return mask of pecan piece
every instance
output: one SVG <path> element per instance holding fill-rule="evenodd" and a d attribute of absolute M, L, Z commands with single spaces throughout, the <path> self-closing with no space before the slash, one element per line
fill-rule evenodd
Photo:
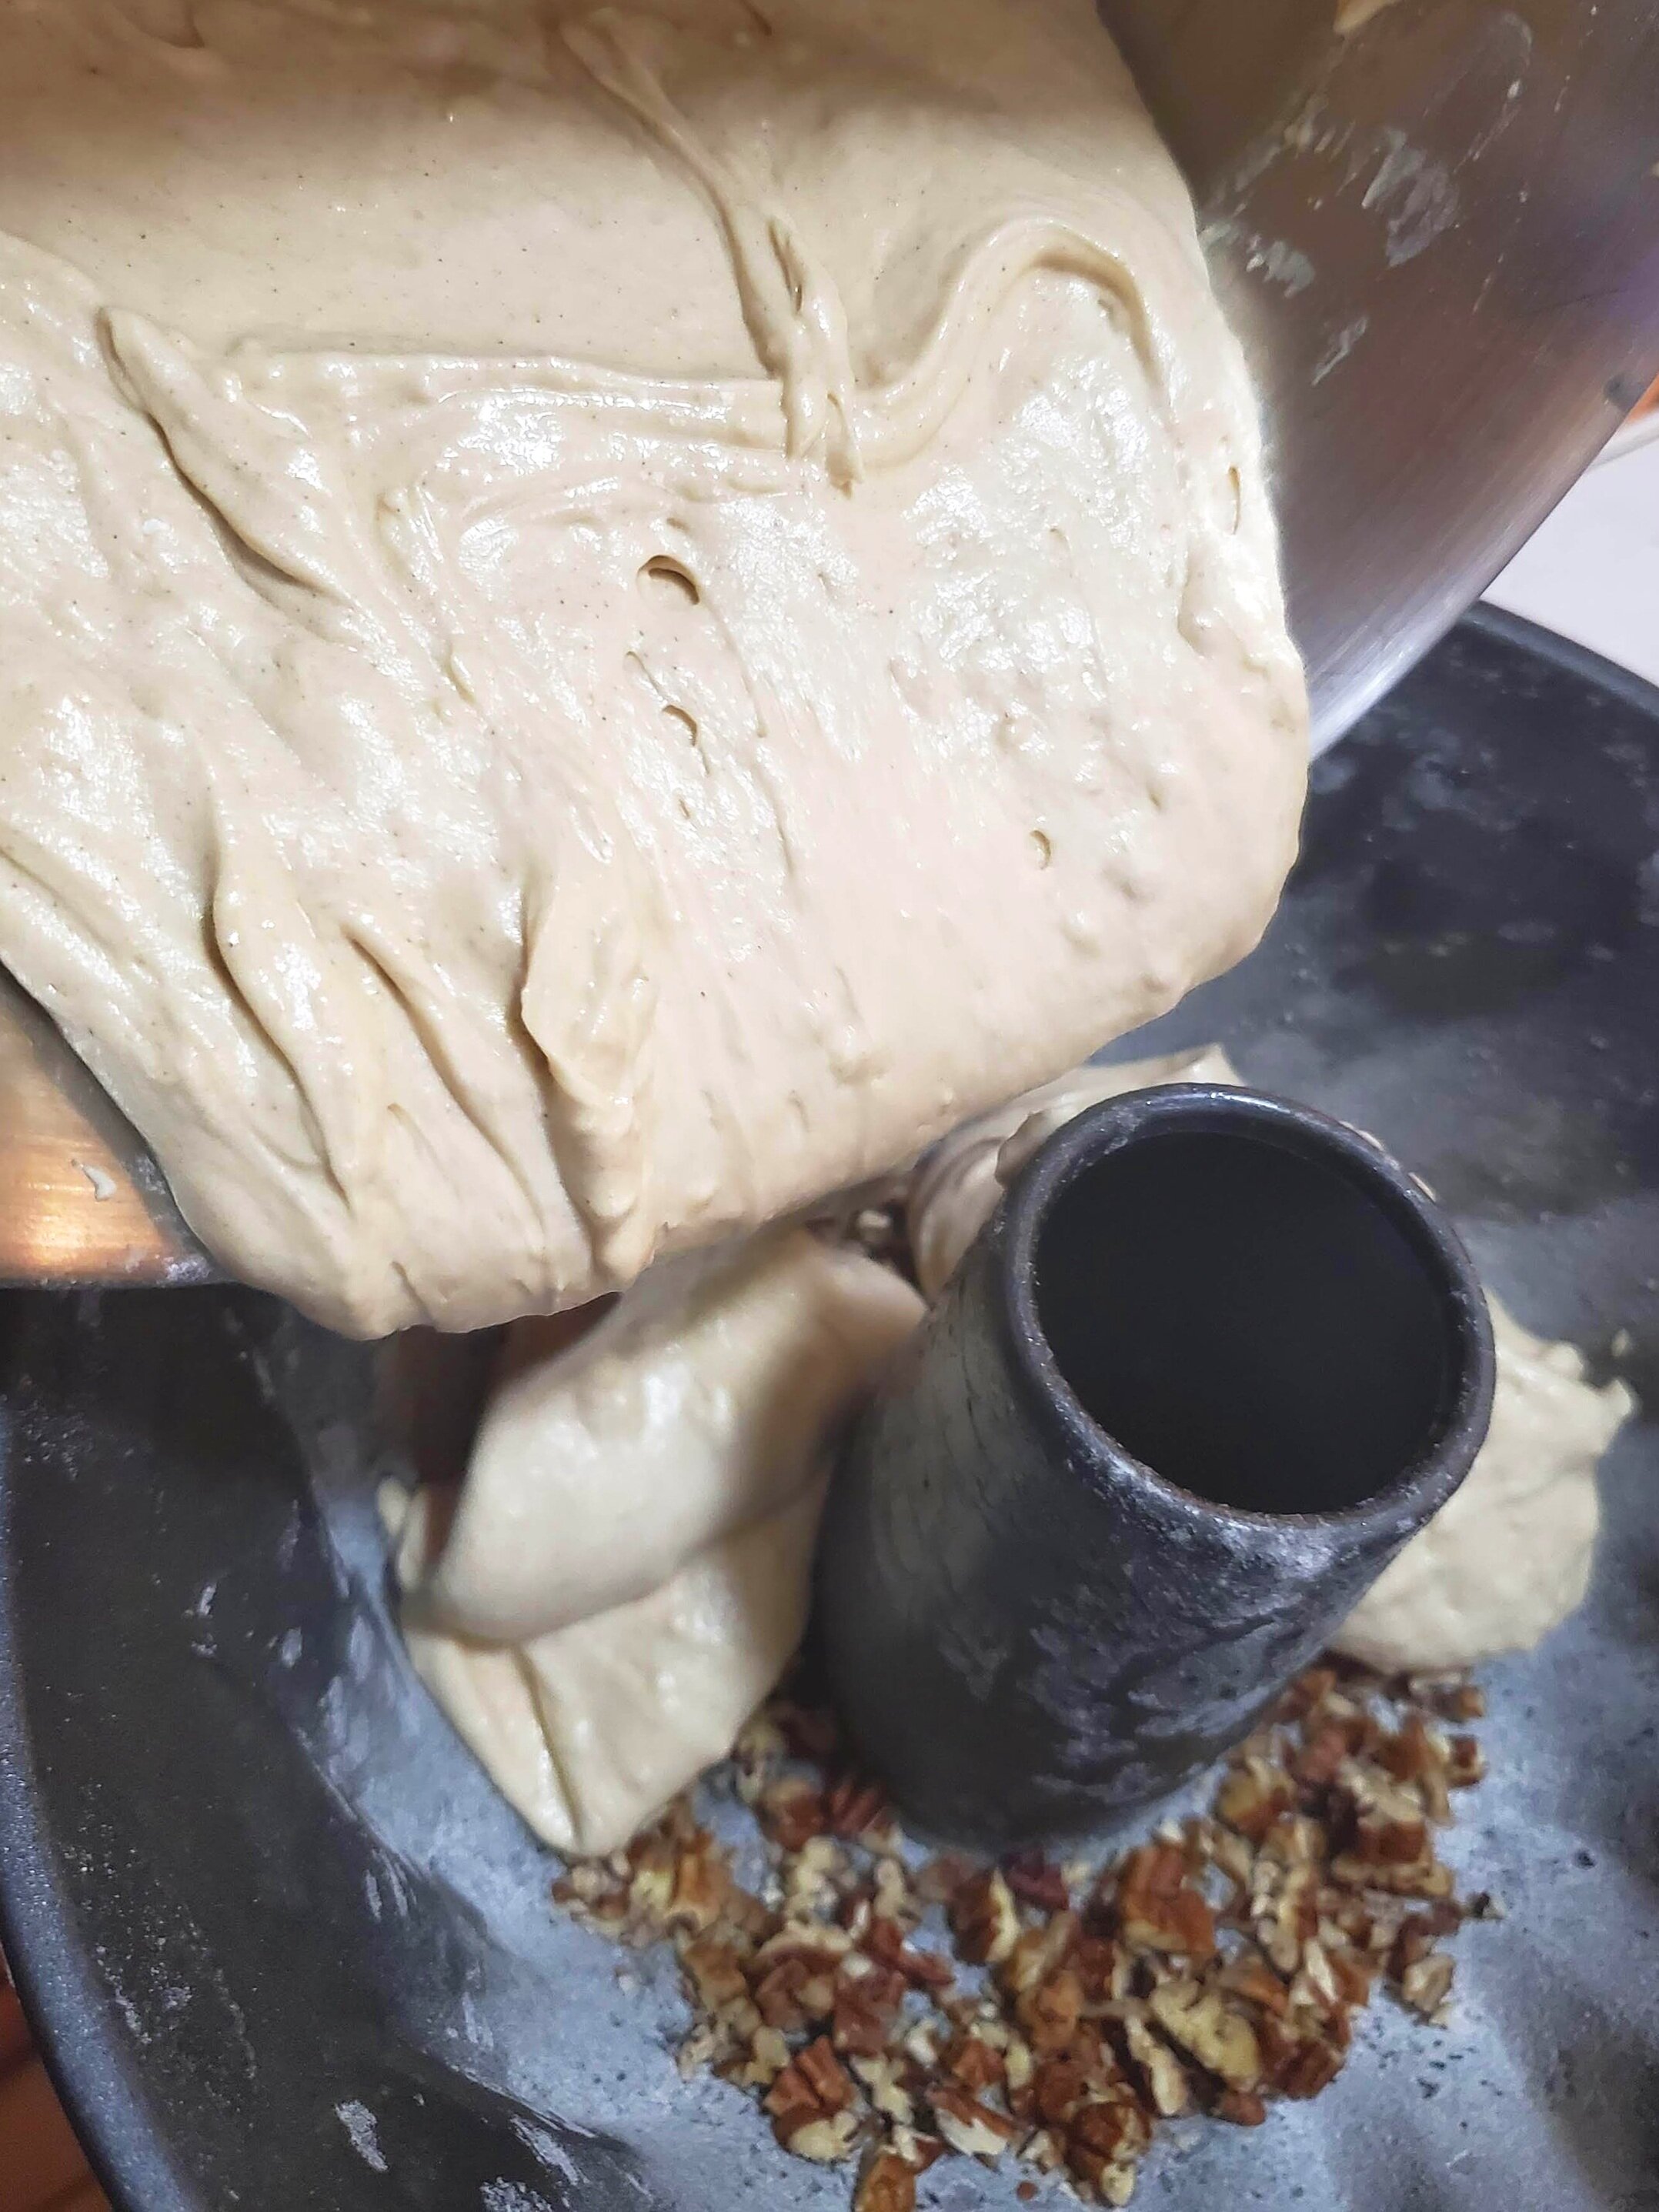
<path fill-rule="evenodd" d="M 1010 1957 L 1022 1932 L 1018 1911 L 1006 1880 L 999 1869 L 992 1869 L 975 1875 L 958 1887 L 950 1902 L 949 1917 L 961 1956 L 968 1963 L 998 1966 Z"/>
<path fill-rule="evenodd" d="M 1018 2123 L 974 2099 L 964 2091 L 945 2085 L 933 2085 L 927 2093 L 939 2132 L 948 2145 L 960 2154 L 996 2161 L 1020 2135 Z"/>
<path fill-rule="evenodd" d="M 1063 1967 L 1036 1988 L 1023 1994 L 1016 2000 L 1016 2017 L 1034 2053 L 1040 2055 L 1058 2054 L 1070 2045 L 1085 2004 L 1083 1985 L 1078 1974 L 1069 1967 Z"/>
<path fill-rule="evenodd" d="M 1048 2126 L 1063 2126 L 1092 2093 L 1091 2069 L 1081 2059 L 1065 2057 L 1048 2060 L 1036 2069 L 1033 2079 L 1034 2104 L 1038 2118 Z"/>
<path fill-rule="evenodd" d="M 885 1824 L 889 1815 L 884 1795 L 878 1784 L 855 1774 L 845 1775 L 831 1787 L 824 1802 L 825 1821 L 830 1833 L 846 1839 L 854 1839 Z"/>
<path fill-rule="evenodd" d="M 1329 1872 L 1333 1881 L 1355 1889 L 1379 1889 L 1394 1894 L 1436 1900 L 1449 1899 L 1455 1883 L 1450 1869 L 1425 1856 L 1412 1864 L 1372 1864 L 1350 1853 L 1338 1853 L 1330 1863 Z"/>
<path fill-rule="evenodd" d="M 1139 1847 L 1129 1853 L 1119 1875 L 1115 1899 L 1118 1923 L 1125 1941 L 1137 1948 L 1182 1955 L 1197 1962 L 1210 1959 L 1215 1949 L 1214 1920 L 1210 1906 L 1200 1891 L 1188 1881 L 1185 1852 L 1176 1844 L 1162 1842 Z"/>
<path fill-rule="evenodd" d="M 1022 1931 L 1006 1960 L 997 1967 L 996 1980 L 1006 1994 L 1017 1997 L 1034 1990 L 1048 1979 L 1067 1960 L 1079 1940 L 1079 1923 L 1077 1915 L 1066 1911 L 1040 1928 Z"/>
<path fill-rule="evenodd" d="M 681 1955 L 681 1965 L 702 2007 L 709 2013 L 717 2013 L 727 2005 L 748 1996 L 748 1986 L 741 1958 L 731 1945 L 705 1936 L 688 1944 Z"/>
<path fill-rule="evenodd" d="M 1239 2126 L 1254 2127 L 1262 2125 L 1267 2117 L 1266 2105 L 1258 2092 L 1228 2088 L 1217 2099 L 1212 2109 L 1218 2118 Z"/>
<path fill-rule="evenodd" d="M 1153 2019 L 1164 2033 L 1231 2087 L 1253 2088 L 1260 2082 L 1262 2072 L 1261 2048 L 1255 2030 L 1245 2015 L 1231 2006 L 1218 1991 L 1206 1990 L 1190 1979 L 1174 1979 L 1154 1990 L 1148 2004 Z"/>
<path fill-rule="evenodd" d="M 836 1960 L 823 1954 L 815 1958 L 799 1952 L 789 1952 L 778 1958 L 755 1983 L 752 1997 L 764 2023 L 792 2033 L 830 2017 L 836 2008 Z"/>
<path fill-rule="evenodd" d="M 1173 2051 L 1138 2015 L 1132 2014 L 1125 2023 L 1125 2038 L 1129 2054 L 1142 2075 L 1152 2106 L 1162 2118 L 1176 2117 L 1189 2110 L 1192 2100 L 1190 2081 L 1184 2067 Z"/>
<path fill-rule="evenodd" d="M 1259 1843 L 1276 1820 L 1295 1805 L 1295 1790 L 1289 1775 L 1264 1759 L 1255 1757 L 1244 1759 L 1229 1769 L 1218 1794 L 1215 1808 L 1218 1818 L 1252 1841 Z"/>
<path fill-rule="evenodd" d="M 853 2212 L 914 2212 L 916 2198 L 916 2168 L 890 2148 L 882 2148 L 865 2168 L 853 2199 Z"/>
<path fill-rule="evenodd" d="M 1063 1872 L 1039 1850 L 1028 1850 L 1004 1860 L 1002 1869 L 1008 1887 L 1015 1897 L 1046 1913 L 1063 1912 L 1069 1905 L 1069 1896 Z"/>
<path fill-rule="evenodd" d="M 771 1784 L 763 1791 L 757 1811 L 763 1831 L 786 1852 L 800 1852 L 810 1840 L 824 1833 L 829 1822 L 823 1795 L 805 1780 L 791 1777 Z"/>
<path fill-rule="evenodd" d="M 1449 1998 L 1455 1968 L 1452 1958 L 1445 1953 L 1432 1953 L 1407 1966 L 1399 1978 L 1401 1994 L 1406 2002 L 1425 2019 L 1433 2020 Z"/>
<path fill-rule="evenodd" d="M 763 2100 L 780 2144 L 794 2154 L 819 2162 L 833 2162 L 850 2154 L 859 2126 L 852 2086 L 826 2039 L 820 2038 L 782 2069 Z"/>
<path fill-rule="evenodd" d="M 868 1972 L 850 1979 L 845 1972 L 837 1978 L 834 1993 L 832 2040 L 836 2051 L 845 2055 L 878 2056 L 887 2048 L 908 1986 L 902 1976 L 891 1969 L 872 1966 Z"/>
<path fill-rule="evenodd" d="M 864 1932 L 862 1947 L 866 1954 L 880 1965 L 899 1972 L 912 1986 L 937 1992 L 949 1989 L 954 1978 L 950 1962 L 935 1952 L 906 1943 L 901 1926 L 890 1918 L 872 1919 Z"/>
<path fill-rule="evenodd" d="M 1283 2014 L 1289 2005 L 1289 1992 L 1282 1978 L 1260 1957 L 1245 1951 L 1227 1963 L 1217 1978 L 1218 1986 L 1235 1995 L 1243 1996 L 1274 2014 Z"/>
<path fill-rule="evenodd" d="M 1459 1734 L 1451 1737 L 1445 1778 L 1449 1788 L 1458 1789 L 1474 1786 L 1483 1779 L 1486 1771 L 1485 1756 L 1479 1741 L 1471 1735 Z"/>
<path fill-rule="evenodd" d="M 1277 1717 L 1288 1722 L 1302 1719 L 1319 1706 L 1335 1690 L 1337 1679 L 1334 1669 L 1326 1666 L 1320 1666 L 1306 1671 L 1292 1683 L 1281 1698 Z"/>

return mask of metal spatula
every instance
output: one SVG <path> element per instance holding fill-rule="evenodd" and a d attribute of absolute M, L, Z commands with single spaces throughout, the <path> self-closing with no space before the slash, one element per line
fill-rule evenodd
<path fill-rule="evenodd" d="M 215 1279 L 216 1269 L 187 1230 L 149 1152 L 47 1019 L 0 969 L 0 1283 L 49 1285 L 178 1285 Z"/>

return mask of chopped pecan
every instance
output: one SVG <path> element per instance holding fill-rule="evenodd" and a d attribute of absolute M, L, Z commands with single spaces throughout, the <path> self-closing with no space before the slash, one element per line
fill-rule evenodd
<path fill-rule="evenodd" d="M 1016 2015 L 1033 2052 L 1040 2055 L 1058 2054 L 1071 2043 L 1083 2010 L 1084 1991 L 1080 1978 L 1070 1967 L 1063 1967 L 1036 1988 L 1021 1995 L 1016 2002 Z"/>
<path fill-rule="evenodd" d="M 1144 1845 L 1129 1852 L 1119 1876 L 1115 1900 L 1118 1923 L 1125 1941 L 1133 1946 L 1202 1961 L 1213 1955 L 1215 1942 L 1214 1917 L 1206 1899 L 1188 1880 L 1185 1852 L 1170 1843 Z"/>
<path fill-rule="evenodd" d="M 1257 1887 L 1252 1897 L 1252 1925 L 1257 1941 L 1270 1963 L 1282 1976 L 1292 1975 L 1299 1963 L 1304 1945 L 1311 1938 L 1318 1924 L 1316 1867 L 1310 1863 L 1285 1866 L 1266 1855 L 1257 1862 Z"/>
<path fill-rule="evenodd" d="M 886 2148 L 878 2151 L 861 2175 L 854 2198 L 853 2212 L 914 2212 L 916 2198 L 916 2168 L 893 2150 Z"/>
<path fill-rule="evenodd" d="M 1190 2080 L 1183 2065 L 1170 2048 L 1137 2015 L 1132 2014 L 1125 2023 L 1124 2033 L 1129 2054 L 1142 2075 L 1153 2108 L 1163 2118 L 1175 2117 L 1189 2110 L 1192 2100 Z"/>
<path fill-rule="evenodd" d="M 1413 1867 L 1424 1859 L 1428 1853 L 1428 1830 L 1421 1801 L 1376 1769 L 1352 1760 L 1345 1765 L 1339 1780 L 1352 1806 L 1353 1834 L 1350 1852 L 1364 1864 L 1377 1868 Z"/>
<path fill-rule="evenodd" d="M 1432 1953 L 1407 1966 L 1400 1977 L 1401 1992 L 1407 2003 L 1425 2019 L 1431 2019 L 1438 2014 L 1450 1994 L 1455 1967 L 1449 1954 Z"/>
<path fill-rule="evenodd" d="M 1000 1869 L 990 1869 L 975 1876 L 957 1888 L 949 1905 L 949 1917 L 962 1958 L 971 1964 L 1000 1965 L 1011 1955 L 1022 1931 L 1015 1901 Z"/>
<path fill-rule="evenodd" d="M 884 1795 L 878 1784 L 855 1774 L 848 1774 L 835 1784 L 824 1800 L 824 1816 L 830 1833 L 846 1839 L 858 1838 L 884 1823 L 889 1815 Z"/>
<path fill-rule="evenodd" d="M 835 1960 L 825 1955 L 816 1964 L 802 1953 L 792 1952 L 781 1957 L 759 1977 L 753 1988 L 754 2002 L 765 2024 L 793 2033 L 830 2018 L 835 2008 L 837 1991 Z"/>
<path fill-rule="evenodd" d="M 1300 2042 L 1273 2074 L 1273 2086 L 1283 2095 L 1294 2100 L 1308 2100 L 1321 2094 L 1341 2070 L 1345 2053 L 1329 2043 L 1311 2037 Z"/>
<path fill-rule="evenodd" d="M 1024 2124 L 1030 2125 L 1036 2118 L 1036 2103 L 1032 2084 L 1035 2063 L 1025 2046 L 1021 2044 L 1017 2046 L 1017 2054 L 1011 2054 L 1007 2065 L 1007 2075 L 1005 2086 L 1005 2100 L 1011 2115 Z"/>
<path fill-rule="evenodd" d="M 997 1970 L 996 1979 L 1005 1993 L 1018 1998 L 1047 1981 L 1075 1948 L 1081 1935 L 1077 1916 L 1068 1911 L 1060 1914 L 1042 1928 L 1024 1929 Z"/>
<path fill-rule="evenodd" d="M 1289 1775 L 1264 1759 L 1253 1756 L 1233 1765 L 1224 1778 L 1215 1802 L 1218 1818 L 1253 1842 L 1259 1843 L 1276 1820 L 1295 1805 L 1295 1790 Z"/>
<path fill-rule="evenodd" d="M 895 2128 L 892 2141 L 894 2149 L 921 2174 L 945 2154 L 946 2146 L 939 2137 L 904 2126 Z"/>
<path fill-rule="evenodd" d="M 912 1925 L 921 1916 L 919 1905 L 912 1896 L 902 1862 L 890 1858 L 879 1859 L 875 1869 L 872 1909 L 874 1917 L 902 1925 Z"/>
<path fill-rule="evenodd" d="M 732 1886 L 728 1861 L 713 1838 L 705 1833 L 695 1847 L 680 1854 L 676 1863 L 672 1890 L 664 1917 L 669 1929 L 682 1929 L 702 1932 L 712 1928 L 722 1917 Z"/>
<path fill-rule="evenodd" d="M 1029 2138 L 1022 2152 L 1024 2160 L 1046 2173 L 1058 2171 L 1064 2164 L 1063 2147 L 1056 2131 L 1048 2129 L 1039 2129 Z"/>
<path fill-rule="evenodd" d="M 1245 1950 L 1226 1963 L 1217 1978 L 1218 1985 L 1232 1994 L 1247 1998 L 1273 2014 L 1283 2014 L 1289 2005 L 1289 1991 L 1284 1981 L 1261 1957 Z"/>
<path fill-rule="evenodd" d="M 1329 1667 L 1319 1666 L 1306 1671 L 1292 1683 L 1281 1698 L 1278 1710 L 1278 1717 L 1287 1722 L 1302 1719 L 1320 1705 L 1335 1690 L 1337 1680 L 1335 1671 Z"/>
<path fill-rule="evenodd" d="M 1483 1779 L 1486 1771 L 1485 1755 L 1478 1739 L 1468 1734 L 1458 1734 L 1450 1738 L 1446 1778 L 1449 1787 L 1459 1789 L 1474 1786 Z"/>
<path fill-rule="evenodd" d="M 1085 2005 L 1098 2006 L 1121 1999 L 1128 1993 L 1131 1963 L 1127 1954 L 1113 1939 L 1092 1936 L 1082 1938 L 1066 1960 L 1082 1984 Z"/>
<path fill-rule="evenodd" d="M 834 1987 L 832 2041 L 838 2052 L 873 2057 L 886 2050 L 908 1985 L 902 1975 L 891 1969 L 872 1965 L 867 1972 L 850 1978 L 844 1967 Z"/>
<path fill-rule="evenodd" d="M 1446 1762 L 1446 1747 L 1443 1741 L 1430 1729 L 1421 1711 L 1413 1708 L 1406 1714 L 1398 1730 L 1384 1736 L 1376 1749 L 1376 1760 L 1397 1781 L 1415 1782 Z"/>
<path fill-rule="evenodd" d="M 1070 1904 L 1066 1883 L 1062 1871 L 1038 1850 L 1030 1850 L 1004 1860 L 1002 1869 L 1007 1886 L 1015 1897 L 1046 1913 L 1063 1912 Z"/>
<path fill-rule="evenodd" d="M 915 1875 L 915 1885 L 918 1896 L 927 1902 L 949 1906 L 960 1889 L 980 1876 L 981 1870 L 973 1861 L 957 1854 L 942 1854 L 927 1862 Z"/>
<path fill-rule="evenodd" d="M 1138 2102 L 1126 2088 L 1085 2103 L 1073 2115 L 1067 2127 L 1068 2159 L 1079 2146 L 1095 2154 L 1103 2163 L 1138 2157 L 1150 2143 L 1150 2125 Z"/>
<path fill-rule="evenodd" d="M 1018 2124 L 1011 2118 L 990 2108 L 958 2088 L 936 2083 L 927 2092 L 936 2126 L 945 2142 L 960 2154 L 997 2160 L 1020 2134 Z"/>
<path fill-rule="evenodd" d="M 851 2069 L 865 2088 L 873 2110 L 897 2127 L 909 2127 L 915 2120 L 915 2102 L 906 2082 L 906 2062 L 890 2052 L 873 2057 L 854 2057 Z"/>
<path fill-rule="evenodd" d="M 1310 1815 L 1297 1814 L 1283 1816 L 1265 1833 L 1261 1848 L 1261 1856 L 1292 1869 L 1307 1865 L 1322 1859 L 1328 1842 L 1323 1826 Z"/>
<path fill-rule="evenodd" d="M 1191 1979 L 1172 1979 L 1154 1990 L 1148 2004 L 1153 2019 L 1163 2032 L 1231 2087 L 1254 2088 L 1262 2077 L 1261 2055 L 1256 2034 L 1249 2021 L 1218 1991 L 1206 1990 Z"/>
<path fill-rule="evenodd" d="M 702 2007 L 710 2013 L 719 2012 L 724 2006 L 749 1996 L 742 1958 L 730 1944 L 705 1936 L 688 1944 L 681 1954 L 681 1963 Z"/>
<path fill-rule="evenodd" d="M 785 1957 L 798 1957 L 806 1961 L 814 1970 L 833 1967 L 849 1955 L 853 1948 L 851 1936 L 837 1924 L 816 1918 L 793 1917 L 775 1928 L 760 1945 L 755 1954 L 757 1963 L 768 1966 Z"/>
<path fill-rule="evenodd" d="M 769 2086 L 789 2063 L 789 2047 L 781 2031 L 762 2025 L 752 2033 L 747 2060 L 736 2078 L 741 2087 L 762 2087 Z"/>
<path fill-rule="evenodd" d="M 1297 1783 L 1310 1790 L 1326 1787 L 1333 1782 L 1345 1760 L 1351 1755 L 1348 1733 L 1340 1723 L 1322 1724 L 1310 1731 L 1294 1763 Z"/>
<path fill-rule="evenodd" d="M 807 2045 L 795 2058 L 793 2064 L 822 2107 L 828 2112 L 840 2112 L 854 2100 L 854 2087 L 829 2040 L 821 2036 Z"/>
<path fill-rule="evenodd" d="M 763 1831 L 782 1850 L 799 1852 L 810 1839 L 823 1835 L 828 1826 L 828 1813 L 823 1794 L 803 1778 L 790 1777 L 769 1784 L 763 1792 L 757 1812 Z"/>
<path fill-rule="evenodd" d="M 849 2157 L 855 2147 L 859 2126 L 857 2114 L 850 2109 L 815 2120 L 807 2121 L 786 2134 L 781 2123 L 775 2120 L 775 2131 L 781 2143 L 793 2155 L 817 2163 L 835 2163 Z"/>
<path fill-rule="evenodd" d="M 848 2155 L 859 2127 L 852 2086 L 825 2039 L 820 2039 L 777 2075 L 763 2100 L 779 2143 L 798 2156 L 829 2163 Z"/>
<path fill-rule="evenodd" d="M 1091 2069 L 1082 2060 L 1068 2057 L 1050 2059 L 1036 2068 L 1033 2079 L 1035 2109 L 1045 2125 L 1062 2126 L 1092 2092 Z"/>
<path fill-rule="evenodd" d="M 1485 1693 L 1479 1686 L 1467 1679 L 1420 1679 L 1409 1685 L 1412 1696 L 1443 1719 L 1454 1722 L 1464 1722 L 1483 1718 L 1487 1711 Z"/>
<path fill-rule="evenodd" d="M 969 2032 L 956 2036 L 943 2053 L 942 2066 L 956 2082 L 975 2096 L 1002 2083 L 1006 2069 L 1003 2055 L 979 2036 Z"/>
<path fill-rule="evenodd" d="M 1239 2126 L 1255 2127 L 1263 2124 L 1267 2116 L 1267 2108 L 1260 2094 L 1253 2091 L 1226 2088 L 1217 2100 L 1212 2108 L 1218 2118 Z"/>
<path fill-rule="evenodd" d="M 1292 2003 L 1329 2010 L 1341 2002 L 1328 1953 L 1316 1936 L 1305 1944 L 1299 1972 L 1291 1987 Z"/>
<path fill-rule="evenodd" d="M 1349 1853 L 1338 1853 L 1329 1864 L 1332 1880 L 1355 1889 L 1378 1889 L 1399 1895 L 1436 1900 L 1450 1898 L 1455 1884 L 1451 1869 L 1425 1856 L 1413 1863 L 1399 1865 L 1372 1863 Z"/>
<path fill-rule="evenodd" d="M 949 1989 L 954 1978 L 950 1963 L 937 1952 L 905 1942 L 902 1929 L 896 1922 L 884 1918 L 872 1920 L 866 1931 L 862 1943 L 866 1954 L 882 1965 L 899 1972 L 912 1986 L 937 1992 Z"/>
<path fill-rule="evenodd" d="M 846 1863 L 842 1847 L 825 1833 L 811 1837 L 787 1863 L 784 1887 L 786 1912 L 795 1917 L 810 1917 L 835 1903 L 836 1879 L 845 1872 Z"/>
<path fill-rule="evenodd" d="M 628 1887 L 628 1900 L 632 1913 L 660 1927 L 673 1896 L 678 1850 L 667 1836 L 656 1831 L 638 1838 L 629 1850 L 631 1875 Z"/>
<path fill-rule="evenodd" d="M 1327 1958 L 1340 2002 L 1345 2006 L 1363 2009 L 1370 2001 L 1375 1969 L 1374 1963 L 1346 1944 L 1328 1950 Z"/>

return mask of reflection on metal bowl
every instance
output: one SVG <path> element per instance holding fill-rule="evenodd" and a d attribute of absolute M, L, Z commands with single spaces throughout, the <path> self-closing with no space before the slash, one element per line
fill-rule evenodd
<path fill-rule="evenodd" d="M 1309 664 L 1320 743 L 1340 734 L 1477 595 L 1640 397 L 1659 363 L 1659 15 L 1646 0 L 1389 1 L 1368 6 L 1346 0 L 1102 0 L 1102 8 L 1193 185 L 1222 300 L 1253 363 L 1272 447 L 1294 630 Z"/>

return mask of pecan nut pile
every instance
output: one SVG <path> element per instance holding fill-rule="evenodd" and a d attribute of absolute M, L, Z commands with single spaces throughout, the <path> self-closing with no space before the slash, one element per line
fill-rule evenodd
<path fill-rule="evenodd" d="M 1301 1677 L 1272 1719 L 1231 1756 L 1207 1814 L 1173 1823 L 1103 1867 L 1024 1853 L 991 1867 L 948 1856 L 918 1864 L 877 1788 L 840 1760 L 833 1724 L 823 1713 L 781 1698 L 750 1726 L 735 1756 L 735 1788 L 766 1838 L 772 1872 L 759 1893 L 738 1882 L 731 1857 L 682 1799 L 623 1853 L 571 1866 L 554 1895 L 587 1926 L 629 1945 L 674 1944 L 696 2021 L 678 2055 L 684 2074 L 710 2069 L 758 2102 L 784 2149 L 814 2162 L 856 2164 L 854 2212 L 912 2212 L 918 2176 L 940 2157 L 1013 2160 L 1064 2179 L 1085 2202 L 1126 2204 L 1161 2124 L 1188 2113 L 1253 2128 L 1276 2099 L 1316 2096 L 1346 2063 L 1354 2020 L 1381 1985 L 1424 2021 L 1444 2023 L 1455 1968 L 1444 1942 L 1467 1918 L 1501 1917 L 1489 1897 L 1462 1903 L 1436 1846 L 1456 1792 L 1482 1778 L 1478 1741 L 1446 1725 L 1481 1717 L 1481 1692 L 1466 1680 L 1394 1684 L 1327 1665 Z"/>

